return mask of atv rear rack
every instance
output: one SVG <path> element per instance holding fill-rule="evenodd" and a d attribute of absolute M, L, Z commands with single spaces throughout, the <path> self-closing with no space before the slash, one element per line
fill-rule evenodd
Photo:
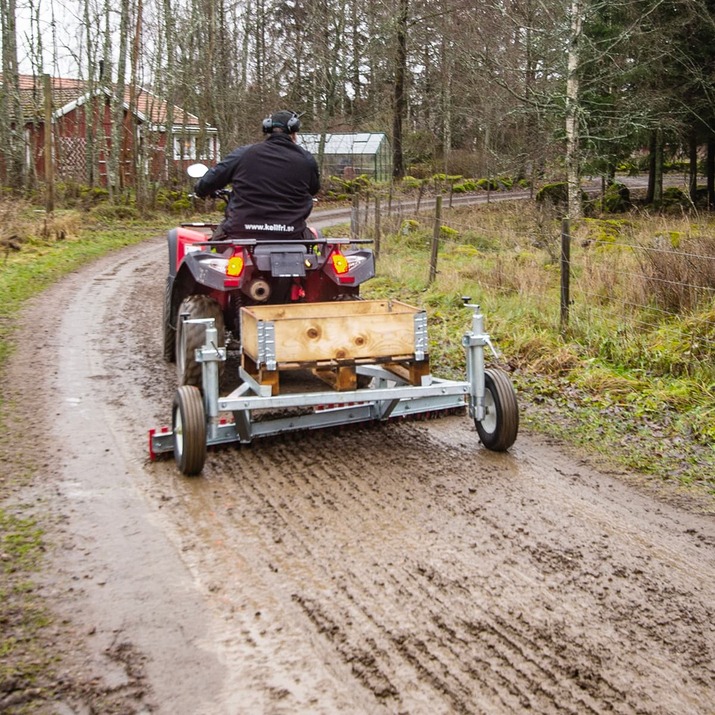
<path fill-rule="evenodd" d="M 207 447 L 236 443 L 247 444 L 257 438 L 286 432 L 371 422 L 383 422 L 389 419 L 467 407 L 483 444 L 493 451 L 505 451 L 514 443 L 518 429 L 518 408 L 514 391 L 508 376 L 498 368 L 484 368 L 484 347 L 494 350 L 489 335 L 484 332 L 482 311 L 465 298 L 465 304 L 473 311 L 472 328 L 461 340 L 466 352 L 467 379 L 463 381 L 441 379 L 430 374 L 421 376 L 420 384 L 412 384 L 381 365 L 356 365 L 356 373 L 371 380 L 369 387 L 339 392 L 322 390 L 274 395 L 271 384 L 263 384 L 243 368 L 239 366 L 240 386 L 225 397 L 219 396 L 219 363 L 226 359 L 226 349 L 217 348 L 217 333 L 213 319 L 197 319 L 192 322 L 206 325 L 205 344 L 197 351 L 196 358 L 202 365 L 202 389 L 187 385 L 180 386 L 175 395 L 172 414 L 172 426 L 151 430 L 149 434 L 150 457 L 173 452 L 180 471 L 187 475 L 196 475 L 203 469 Z"/>

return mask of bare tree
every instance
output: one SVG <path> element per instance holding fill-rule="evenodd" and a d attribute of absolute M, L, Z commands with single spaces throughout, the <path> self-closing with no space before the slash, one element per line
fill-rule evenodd
<path fill-rule="evenodd" d="M 580 133 L 579 129 L 580 115 L 580 76 L 581 67 L 580 46 L 583 21 L 583 3 L 588 0 L 571 0 L 570 15 L 570 33 L 569 37 L 565 105 L 566 159 L 568 190 L 568 217 L 572 219 L 578 219 L 582 217 L 580 165 Z"/>
<path fill-rule="evenodd" d="M 392 143 L 393 157 L 393 177 L 397 179 L 402 178 L 405 173 L 403 146 L 403 124 L 406 107 L 407 42 L 409 11 L 409 0 L 398 0 L 398 7 L 395 28 L 395 47 L 394 70 Z"/>
<path fill-rule="evenodd" d="M 17 48 L 16 13 L 16 0 L 0 0 L 0 28 L 2 40 L 2 90 L 0 94 L 0 127 L 2 142 L 1 148 L 5 170 L 4 183 L 17 190 L 21 190 L 25 185 L 24 136 L 24 121 L 20 96 Z"/>
<path fill-rule="evenodd" d="M 125 110 L 124 105 L 127 49 L 130 17 L 130 0 L 121 0 L 120 9 L 119 43 L 117 69 L 117 78 L 114 87 L 110 154 L 109 159 L 109 165 L 108 186 L 111 194 L 115 200 L 125 186 L 125 161 L 126 151 L 124 117 Z"/>

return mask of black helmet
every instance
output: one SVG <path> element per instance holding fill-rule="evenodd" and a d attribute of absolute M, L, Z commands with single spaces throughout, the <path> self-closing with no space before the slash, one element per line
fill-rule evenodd
<path fill-rule="evenodd" d="M 271 133 L 274 128 L 280 128 L 285 130 L 290 134 L 298 132 L 300 128 L 300 117 L 296 112 L 285 110 L 281 110 L 264 119 L 262 123 L 262 129 L 264 133 Z"/>

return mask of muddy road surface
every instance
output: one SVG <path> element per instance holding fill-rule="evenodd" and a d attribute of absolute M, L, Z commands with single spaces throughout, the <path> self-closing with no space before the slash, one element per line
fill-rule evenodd
<path fill-rule="evenodd" d="M 15 498 L 31 503 L 50 531 L 51 550 L 43 590 L 67 632 L 54 646 L 65 655 L 66 678 L 78 684 L 43 713 L 287 714 L 608 713 L 706 714 L 715 712 L 715 521 L 706 511 L 653 495 L 617 474 L 604 474 L 542 438 L 522 432 L 509 455 L 483 450 L 467 417 L 290 435 L 210 453 L 201 478 L 182 478 L 171 461 L 147 461 L 147 429 L 169 423 L 175 371 L 161 360 L 160 324 L 166 244 L 158 239 L 107 257 L 51 288 L 28 309 L 9 375 L 17 421 L 30 429 L 14 430 L 18 450 L 32 451 L 39 477 Z"/>

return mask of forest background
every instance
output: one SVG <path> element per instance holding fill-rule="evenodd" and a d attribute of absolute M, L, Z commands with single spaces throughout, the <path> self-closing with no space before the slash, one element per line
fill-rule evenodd
<path fill-rule="evenodd" d="M 584 172 L 612 179 L 618 167 L 634 161 L 651 174 L 649 200 L 661 201 L 661 170 L 675 155 L 689 163 L 691 199 L 696 200 L 698 165 L 706 179 L 707 205 L 713 206 L 715 190 L 715 2 L 708 0 L 490 0 L 479 3 L 454 0 L 438 3 L 421 0 L 358 0 L 347 6 L 335 0 L 145 0 L 20 0 L 1 0 L 3 90 L 0 94 L 0 146 L 3 184 L 19 189 L 32 183 L 22 133 L 14 130 L 21 111 L 17 78 L 21 66 L 32 75 L 67 75 L 86 81 L 90 90 L 111 80 L 121 97 L 124 86 L 144 86 L 174 105 L 197 115 L 202 123 L 217 127 L 224 151 L 255 139 L 262 117 L 281 106 L 304 112 L 303 129 L 314 132 L 363 131 L 387 132 L 391 143 L 393 175 L 442 173 L 467 177 L 507 175 L 532 181 L 559 176 L 569 181 L 572 218 L 580 215 L 579 181 Z"/>

